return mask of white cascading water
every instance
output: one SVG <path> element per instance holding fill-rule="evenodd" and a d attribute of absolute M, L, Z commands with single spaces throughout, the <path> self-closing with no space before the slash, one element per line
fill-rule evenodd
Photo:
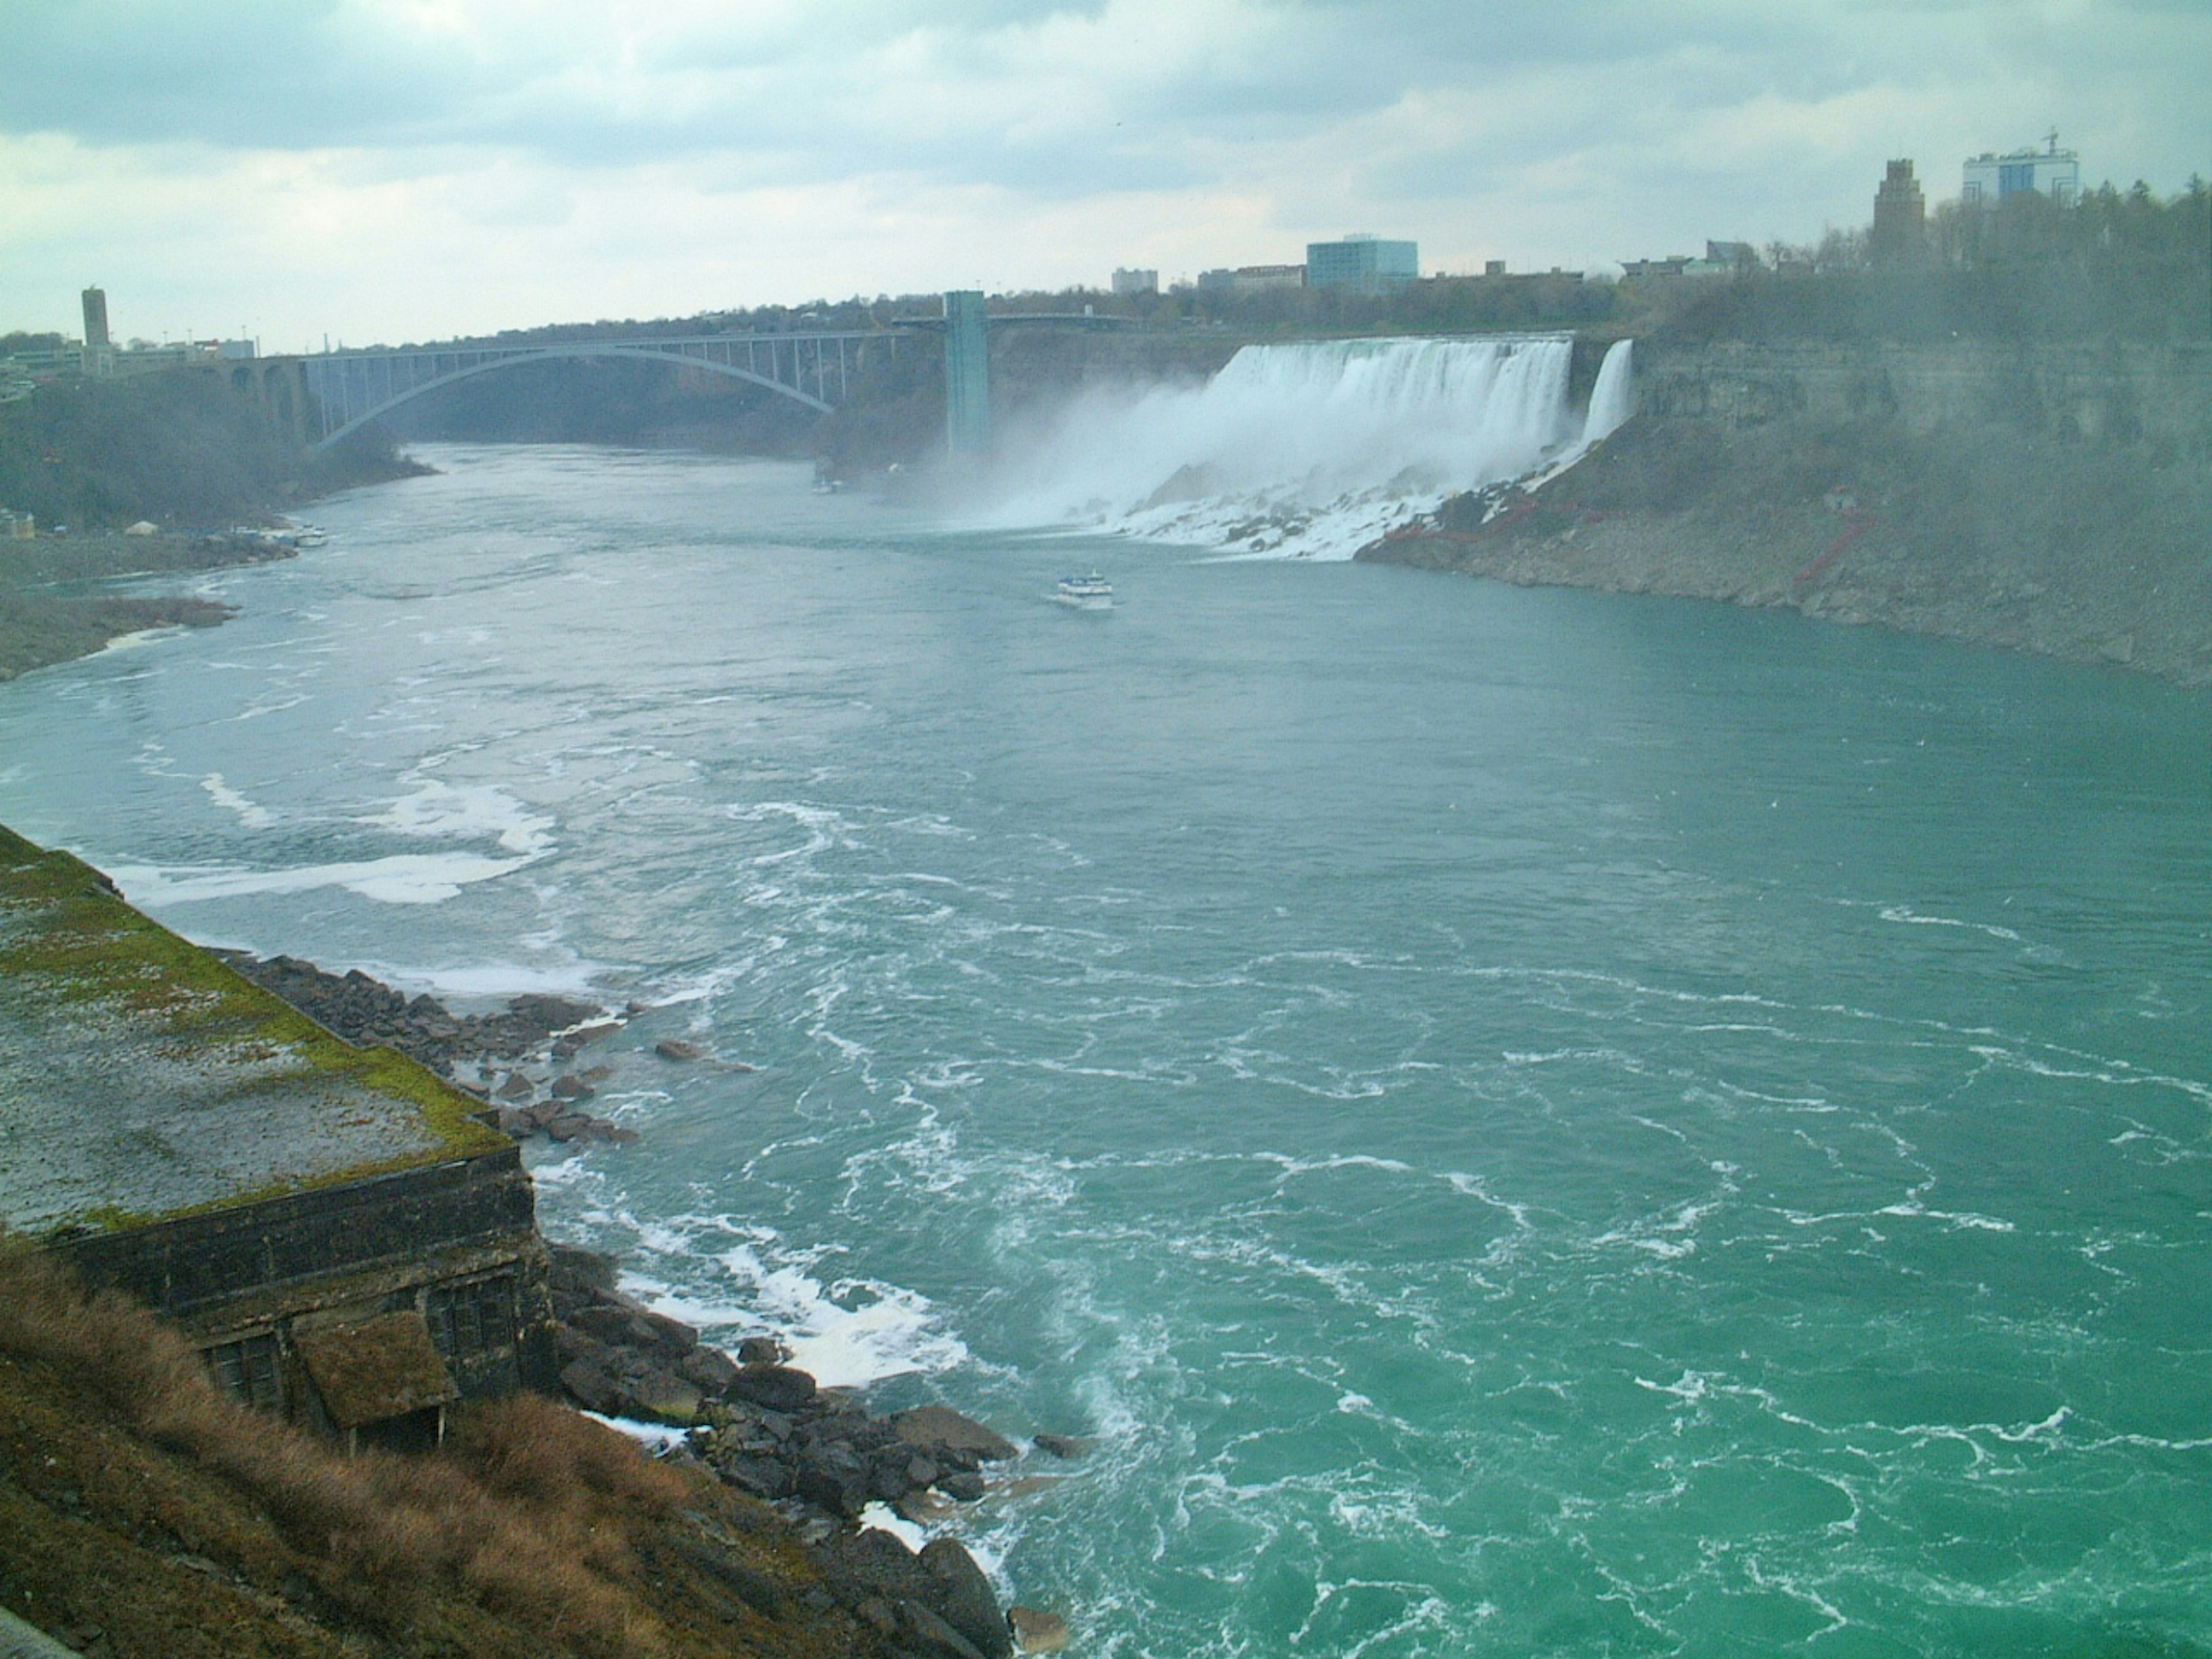
<path fill-rule="evenodd" d="M 1078 523 L 1138 538 L 1200 544 L 1249 556 L 1343 558 L 1452 494 L 1561 467 L 1625 419 L 1633 406 L 1625 341 L 1607 353 L 1586 418 L 1577 422 L 1567 404 L 1571 337 L 1559 335 L 1480 339 L 1379 339 L 1245 347 L 1203 387 L 1156 388 L 1132 399 L 1092 398 L 1072 409 L 1052 434 L 1010 469 L 1022 479 L 995 516 L 1006 524 Z"/>
<path fill-rule="evenodd" d="M 1583 430 L 1582 447 L 1584 450 L 1612 434 L 1636 411 L 1636 396 L 1632 376 L 1632 341 L 1623 339 L 1609 347 L 1594 386 Z"/>

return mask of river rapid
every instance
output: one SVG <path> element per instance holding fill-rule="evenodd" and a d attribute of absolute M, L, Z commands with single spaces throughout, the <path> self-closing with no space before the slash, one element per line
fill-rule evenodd
<path fill-rule="evenodd" d="M 2137 678 L 1725 607 L 951 525 L 769 463 L 575 448 L 429 448 L 440 472 L 319 503 L 329 545 L 203 582 L 241 614 L 0 685 L 0 820 L 111 870 L 133 901 L 192 938 L 367 970 L 460 1000 L 544 988 L 641 1004 L 593 1108 L 640 1131 L 636 1146 L 533 1152 L 548 1232 L 620 1254 L 641 1291 L 726 1342 L 767 1328 L 881 1408 L 941 1399 L 1018 1436 L 1048 1431 L 1097 1443 L 957 1522 L 1018 1599 L 1066 1611 L 1090 1655 L 1232 1656 L 2183 1654 L 2212 1642 L 2212 697 Z M 1051 604 L 1054 577 L 1096 563 L 1119 590 L 1107 615 Z M 656 1059 L 665 1036 L 757 1069 Z"/>

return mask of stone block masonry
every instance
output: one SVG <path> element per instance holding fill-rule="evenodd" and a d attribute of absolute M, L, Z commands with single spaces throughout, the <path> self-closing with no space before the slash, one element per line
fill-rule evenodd
<path fill-rule="evenodd" d="M 130 907 L 96 869 L 0 830 L 0 1226 L 67 1256 L 91 1281 L 125 1289 L 179 1324 L 235 1393 L 289 1416 L 398 1442 L 432 1435 L 445 1400 L 555 1386 L 556 1372 L 544 1245 L 536 1231 L 532 1188 L 514 1143 L 476 1119 L 483 1106 L 392 1049 L 358 1049 Z"/>

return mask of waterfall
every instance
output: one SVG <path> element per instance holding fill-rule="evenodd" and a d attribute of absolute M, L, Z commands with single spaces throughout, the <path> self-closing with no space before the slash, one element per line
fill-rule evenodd
<path fill-rule="evenodd" d="M 1632 341 L 1623 339 L 1609 346 L 1594 386 L 1583 434 L 1583 445 L 1586 447 L 1607 438 L 1635 412 L 1636 400 L 1632 375 Z"/>
<path fill-rule="evenodd" d="M 1089 400 L 1068 412 L 1056 429 L 1013 463 L 1017 483 L 996 517 L 1006 524 L 1083 523 L 1120 533 L 1279 556 L 1342 557 L 1450 495 L 1559 466 L 1626 416 L 1630 395 L 1626 342 L 1607 353 L 1589 417 L 1577 421 L 1567 403 L 1571 337 L 1544 335 L 1475 339 L 1373 339 L 1244 347 L 1202 387 L 1156 388 L 1133 398 Z"/>

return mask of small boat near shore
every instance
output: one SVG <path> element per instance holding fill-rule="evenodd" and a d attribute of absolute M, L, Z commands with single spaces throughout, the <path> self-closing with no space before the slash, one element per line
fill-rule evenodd
<path fill-rule="evenodd" d="M 1054 597 L 1057 602 L 1070 608 L 1088 611 L 1109 611 L 1115 607 L 1114 591 L 1110 584 L 1096 571 L 1088 574 L 1064 577 L 1058 582 Z"/>

